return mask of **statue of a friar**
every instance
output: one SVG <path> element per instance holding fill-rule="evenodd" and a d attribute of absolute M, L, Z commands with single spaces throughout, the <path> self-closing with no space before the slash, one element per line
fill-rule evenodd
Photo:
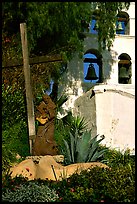
<path fill-rule="evenodd" d="M 49 95 L 45 94 L 43 97 L 43 100 L 37 108 L 38 112 L 36 114 L 36 120 L 38 120 L 40 124 L 38 127 L 38 131 L 37 132 L 35 141 L 33 147 L 33 155 L 43 155 L 41 156 L 48 155 L 57 155 L 58 150 L 57 149 L 57 145 L 54 139 L 54 124 L 56 113 L 56 106 L 54 102 L 52 100 Z"/>

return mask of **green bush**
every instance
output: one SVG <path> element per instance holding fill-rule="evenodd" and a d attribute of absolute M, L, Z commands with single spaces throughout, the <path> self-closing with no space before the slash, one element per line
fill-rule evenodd
<path fill-rule="evenodd" d="M 130 153 L 130 149 L 127 149 L 123 152 L 119 150 L 113 149 L 115 148 L 111 149 L 113 148 L 109 149 L 111 148 L 106 148 L 106 150 L 104 154 L 102 160 L 103 158 L 102 162 L 110 166 L 110 167 L 114 167 L 117 166 L 115 167 L 126 165 L 128 165 L 126 164 L 130 165 L 134 164 L 135 160 L 135 155 L 131 155 Z M 104 149 L 104 147 L 102 146 L 100 146 L 100 149 Z"/>
<path fill-rule="evenodd" d="M 29 182 L 21 184 L 13 190 L 7 189 L 2 194 L 2 201 L 5 202 L 55 202 L 58 198 L 58 196 L 55 190 L 51 189 L 47 186 L 43 184 L 40 185 L 35 181 L 36 182 L 30 181 Z"/>
<path fill-rule="evenodd" d="M 27 182 L 28 180 L 28 178 L 27 177 L 23 177 L 22 175 L 17 176 L 13 178 L 11 177 L 11 173 L 9 168 L 5 173 L 5 174 L 2 175 L 2 192 L 6 192 L 7 190 L 8 189 L 12 191 L 12 190 L 16 189 L 17 186 L 17 189 L 19 185 Z"/>
<path fill-rule="evenodd" d="M 111 170 L 98 167 L 93 168 L 89 171 L 85 170 L 80 173 L 80 175 L 76 174 L 74 174 L 69 178 L 61 181 L 56 185 L 56 189 L 58 192 L 60 199 L 60 201 L 65 202 L 100 202 L 101 200 L 105 202 L 135 202 L 135 165 L 134 165 L 130 168 L 129 166 L 113 167 Z"/>
<path fill-rule="evenodd" d="M 3 83 L 2 88 L 2 170 L 6 172 L 6 168 L 10 168 L 9 167 L 14 160 L 15 162 L 15 157 L 17 153 L 21 156 L 27 156 L 29 153 L 29 142 L 28 138 L 27 121 L 27 116 L 25 104 L 26 104 L 24 99 L 25 99 L 21 89 L 17 90 L 16 90 L 14 86 L 10 86 L 6 87 Z"/>
<path fill-rule="evenodd" d="M 15 89 L 16 83 L 14 86 L 10 86 L 6 87 L 3 83 L 2 88 L 2 130 L 3 130 L 7 129 L 13 125 L 17 122 L 17 123 L 21 121 L 27 121 L 27 115 L 26 108 L 25 103 L 26 105 L 25 96 L 23 94 L 21 89 L 17 90 Z"/>
<path fill-rule="evenodd" d="M 23 121 L 18 122 L 20 123 L 15 123 L 14 125 L 3 131 L 2 132 L 2 145 L 8 150 L 12 150 L 10 151 L 15 152 L 21 155 L 22 156 L 27 156 L 29 151 L 29 146 L 28 137 L 27 126 L 25 122 Z"/>
<path fill-rule="evenodd" d="M 2 131 L 2 170 L 5 171 L 11 164 L 11 163 L 16 161 L 16 155 L 18 154 L 23 157 L 28 156 L 29 154 L 29 144 L 27 131 L 27 127 L 25 123 L 26 122 L 21 121 L 20 122 L 15 124 L 7 129 Z"/>
<path fill-rule="evenodd" d="M 58 196 L 55 201 L 58 202 L 98 202 L 102 201 L 103 202 L 135 202 L 135 161 L 130 163 L 127 163 L 123 165 L 118 166 L 114 166 L 110 169 L 106 169 L 98 167 L 92 168 L 89 171 L 85 170 L 78 174 L 76 173 L 71 176 L 60 181 L 39 180 L 29 181 L 27 179 L 20 176 L 13 178 L 10 177 L 10 174 L 7 174 L 2 180 L 2 190 L 3 200 L 9 199 L 9 192 L 12 198 L 14 192 L 22 186 L 26 186 L 25 190 L 26 189 L 31 190 L 27 186 L 32 182 L 39 186 L 46 186 L 50 189 L 55 191 Z M 22 191 L 22 189 L 20 193 L 19 191 L 16 192 L 19 198 Z M 36 191 L 40 188 L 36 187 Z M 35 195 L 38 197 L 37 193 L 33 195 Z M 25 198 L 23 197 L 18 201 Z M 28 192 L 26 195 L 28 196 Z M 31 201 L 33 202 L 33 198 Z M 32 196 L 31 193 L 30 197 Z"/>

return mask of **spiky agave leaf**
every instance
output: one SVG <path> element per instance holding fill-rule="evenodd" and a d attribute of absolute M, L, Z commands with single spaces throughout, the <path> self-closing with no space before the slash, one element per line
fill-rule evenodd
<path fill-rule="evenodd" d="M 97 150 L 90 161 L 91 162 L 92 161 L 96 161 L 101 157 L 102 157 L 107 150 L 108 149 L 104 149 L 99 151 Z"/>
<path fill-rule="evenodd" d="M 77 148 L 78 142 L 80 138 L 79 132 L 77 128 L 76 128 L 74 136 L 74 142 L 75 146 L 74 155 L 74 160 L 75 162 L 73 163 L 77 162 L 77 158 L 78 154 Z"/>
<path fill-rule="evenodd" d="M 90 144 L 89 153 L 88 157 L 87 162 L 93 161 L 93 158 L 95 157 L 93 157 L 95 153 L 96 153 L 99 146 L 99 143 L 106 137 L 102 136 L 101 135 L 101 139 L 97 140 L 97 137 L 100 135 L 96 135 L 95 137 L 91 139 Z"/>
<path fill-rule="evenodd" d="M 89 155 L 94 153 L 96 149 L 92 147 L 94 143 L 95 145 L 97 140 L 98 135 L 97 135 L 93 137 L 90 137 L 89 144 L 89 146 L 87 150 L 87 156 L 85 162 L 89 162 Z M 91 129 L 90 132 L 91 134 Z"/>
<path fill-rule="evenodd" d="M 72 164 L 72 159 L 70 151 L 70 148 L 66 140 L 64 138 L 63 140 L 66 147 L 66 156 L 70 164 L 71 162 Z"/>
<path fill-rule="evenodd" d="M 71 163 L 75 163 L 76 162 L 77 154 L 77 150 L 76 145 L 77 147 L 77 142 L 79 135 L 78 136 L 78 131 L 76 128 L 76 131 L 74 135 L 73 136 L 71 132 L 69 132 L 70 140 L 70 146 L 68 143 L 64 138 L 63 141 L 64 141 L 66 148 L 66 153 L 68 158 Z"/>
<path fill-rule="evenodd" d="M 75 157 L 74 159 L 75 153 L 75 148 L 76 150 L 75 144 L 75 140 L 74 136 L 70 133 L 70 148 L 71 146 L 70 151 L 73 164 L 75 161 Z"/>
<path fill-rule="evenodd" d="M 88 153 L 88 151 L 90 147 L 90 143 L 89 142 L 91 138 L 91 132 L 89 131 L 87 131 L 83 133 L 79 138 L 77 144 L 77 150 L 78 154 L 77 158 L 77 162 L 85 162 L 88 156 L 89 151 Z"/>

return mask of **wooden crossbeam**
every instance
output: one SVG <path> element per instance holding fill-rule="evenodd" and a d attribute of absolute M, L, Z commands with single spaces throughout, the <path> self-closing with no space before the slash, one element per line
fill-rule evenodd
<path fill-rule="evenodd" d="M 101 60 L 97 59 L 91 58 L 86 58 L 85 57 L 84 62 L 91 63 L 97 63 Z M 132 62 L 129 60 L 121 60 L 117 63 L 122 64 L 130 64 Z"/>
<path fill-rule="evenodd" d="M 118 21 L 128 21 L 128 19 L 126 18 L 118 17 Z"/>
<path fill-rule="evenodd" d="M 121 60 L 117 63 L 122 64 L 130 64 L 131 63 L 130 60 Z"/>
<path fill-rule="evenodd" d="M 98 63 L 99 61 L 99 59 L 90 58 L 86 58 L 85 57 L 84 62 L 91 63 Z"/>
<path fill-rule="evenodd" d="M 38 56 L 33 58 L 29 58 L 29 64 L 31 65 L 44 63 L 55 62 L 59 62 L 63 61 L 62 58 L 62 56 L 58 54 L 54 55 L 48 56 L 47 55 L 43 56 Z M 7 60 L 7 61 L 2 63 L 2 68 L 9 68 L 23 66 L 23 59 L 21 60 L 11 60 L 13 61 Z"/>

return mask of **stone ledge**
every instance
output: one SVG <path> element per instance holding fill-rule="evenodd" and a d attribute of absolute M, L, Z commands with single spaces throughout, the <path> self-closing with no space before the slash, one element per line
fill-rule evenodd
<path fill-rule="evenodd" d="M 45 156 L 27 156 L 26 159 L 32 159 L 32 161 L 36 164 L 38 164 L 41 158 L 45 157 L 46 156 L 47 156 L 46 154 Z M 63 163 L 64 161 L 64 156 L 62 155 L 55 155 L 53 156 L 52 156 L 57 163 Z"/>

